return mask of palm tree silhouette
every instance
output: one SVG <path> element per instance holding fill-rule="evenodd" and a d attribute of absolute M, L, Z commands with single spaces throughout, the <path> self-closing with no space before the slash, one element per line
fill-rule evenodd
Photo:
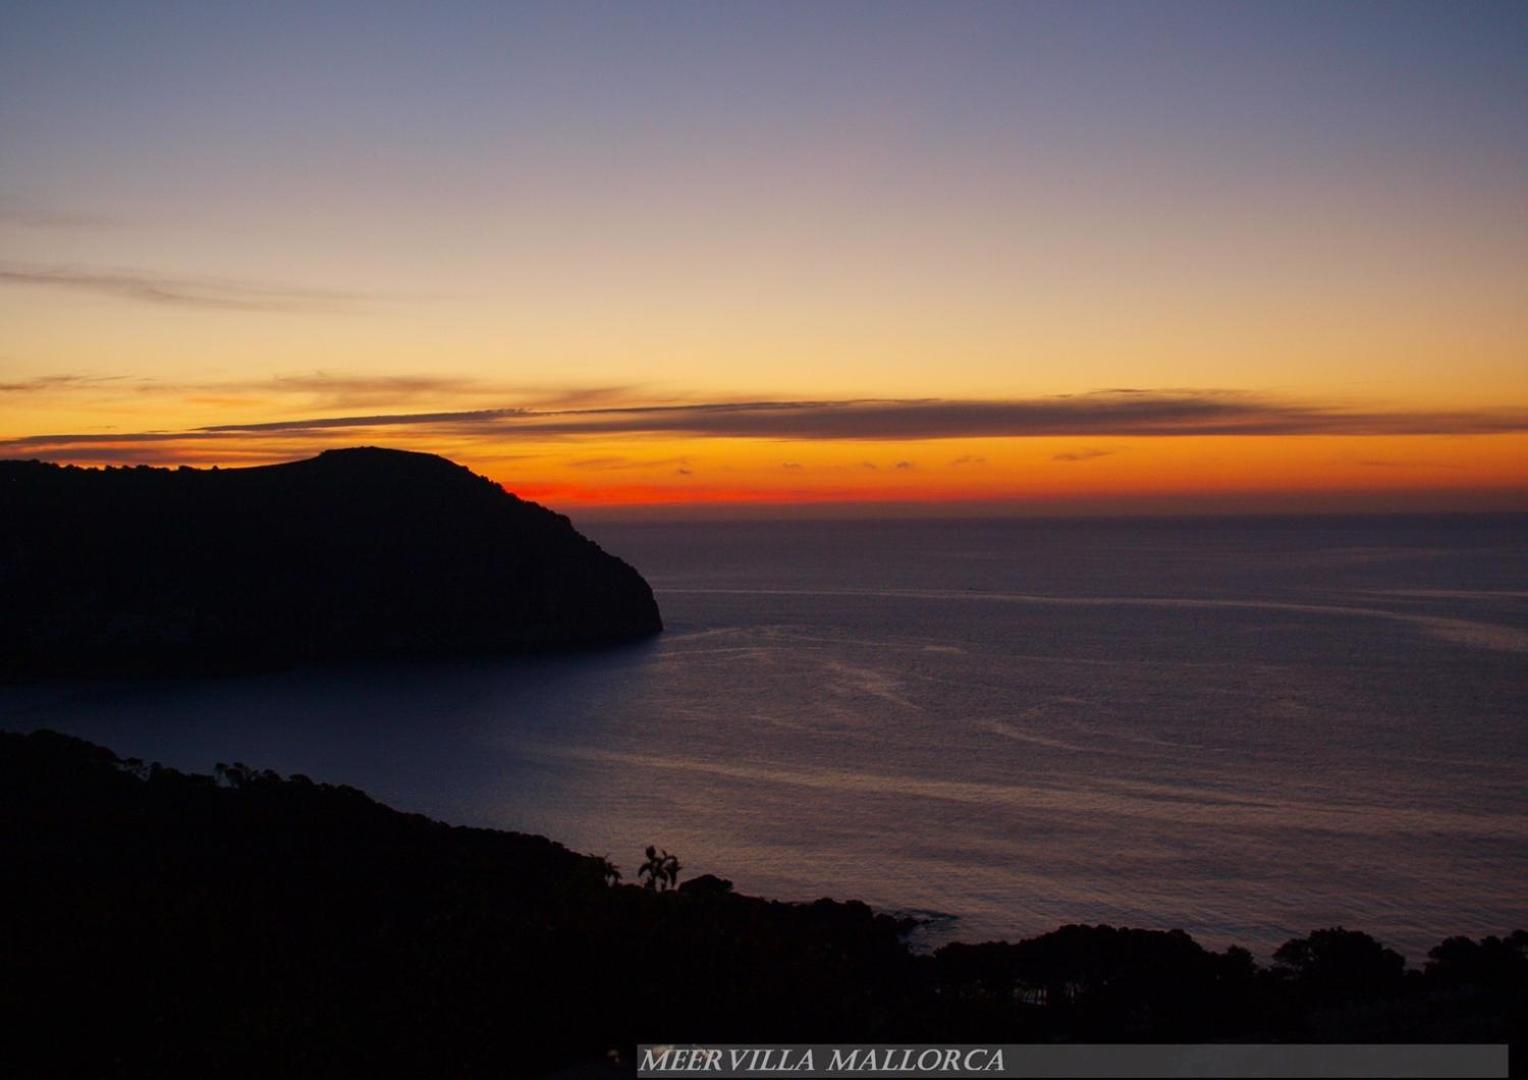
<path fill-rule="evenodd" d="M 660 851 L 650 844 L 646 849 L 646 861 L 638 871 L 638 879 L 644 879 L 644 887 L 655 892 L 677 887 L 679 872 L 682 868 L 676 856 L 671 855 L 665 850 Z"/>

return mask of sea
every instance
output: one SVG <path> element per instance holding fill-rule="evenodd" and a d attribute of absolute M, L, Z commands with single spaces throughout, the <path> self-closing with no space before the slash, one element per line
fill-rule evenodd
<path fill-rule="evenodd" d="M 1334 925 L 1368 931 L 1418 965 L 1442 938 L 1528 928 L 1528 515 L 1419 517 L 1040 519 L 581 523 L 585 533 L 638 568 L 654 586 L 667 630 L 644 643 L 571 655 L 298 670 L 225 678 L 33 684 L 0 688 L 0 728 L 71 732 L 128 755 L 200 772 L 233 761 L 358 787 L 388 805 L 454 823 L 535 832 L 616 862 L 632 880 L 650 843 L 679 856 L 683 877 L 714 873 L 748 893 L 785 900 L 852 899 L 924 920 L 913 944 L 1026 938 L 1074 922 L 1185 930 L 1210 948 L 1240 943 L 1264 958 L 1287 939 Z"/>

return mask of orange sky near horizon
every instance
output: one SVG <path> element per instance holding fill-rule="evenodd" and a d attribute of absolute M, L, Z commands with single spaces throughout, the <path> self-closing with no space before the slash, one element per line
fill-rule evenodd
<path fill-rule="evenodd" d="M 574 408 L 575 431 L 517 432 L 514 419 L 474 427 L 479 410 L 457 410 L 447 420 L 412 421 L 438 413 L 357 413 L 355 425 L 321 426 L 340 417 L 326 413 L 310 428 L 289 409 L 263 409 L 244 396 L 197 389 L 186 392 L 181 426 L 171 426 L 157 393 L 144 393 L 156 422 L 114 437 L 112 429 L 141 416 L 142 400 L 60 412 L 51 427 L 83 438 L 33 441 L 37 431 L 23 432 L 3 454 L 92 465 L 150 464 L 230 467 L 274 463 L 345 445 L 383 445 L 443 454 L 489 476 L 522 496 L 573 512 L 621 516 L 619 511 L 663 508 L 726 511 L 736 507 L 858 505 L 867 513 L 922 504 L 927 512 L 1059 513 L 1299 510 L 1528 510 L 1528 433 L 1509 429 L 1480 433 L 1109 433 L 899 437 L 756 436 L 721 432 L 601 431 L 609 404 Z M 192 421 L 218 417 L 225 424 L 230 413 L 250 417 L 254 431 L 198 431 Z M 1359 414 L 1359 423 L 1395 424 L 1392 414 Z M 669 405 L 635 415 L 664 418 Z M 1260 423 L 1264 403 L 1254 401 L 1251 419 Z M 1459 421 L 1455 414 L 1442 414 L 1439 426 Z M 370 426 L 364 418 L 382 415 L 389 421 Z M 1275 404 L 1272 424 L 1287 423 Z M 698 404 L 705 417 L 716 402 Z"/>

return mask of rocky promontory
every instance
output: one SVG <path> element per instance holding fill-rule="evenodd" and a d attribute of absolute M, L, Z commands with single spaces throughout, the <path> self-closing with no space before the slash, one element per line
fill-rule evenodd
<path fill-rule="evenodd" d="M 11 679 L 39 676 L 232 670 L 338 660 L 507 653 L 618 643 L 657 633 L 662 623 L 651 589 L 636 570 L 578 533 L 567 518 L 508 493 L 498 484 L 438 456 L 369 447 L 327 451 L 310 460 L 236 469 L 83 468 L 32 461 L 0 461 L 0 676 Z"/>

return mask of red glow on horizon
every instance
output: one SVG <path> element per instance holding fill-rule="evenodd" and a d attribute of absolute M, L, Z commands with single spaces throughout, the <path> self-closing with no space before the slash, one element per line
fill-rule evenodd
<path fill-rule="evenodd" d="M 850 488 L 832 489 L 781 490 L 759 487 L 674 486 L 637 484 L 598 487 L 552 482 L 501 482 L 500 486 L 506 491 L 524 499 L 587 506 L 725 505 L 799 503 L 877 503 L 893 501 L 940 502 L 968 499 L 969 495 L 928 490 L 916 493 L 875 491 Z"/>
<path fill-rule="evenodd" d="M 921 506 L 1013 512 L 1107 514 L 1208 513 L 1312 513 L 1528 512 L 1528 493 L 1516 485 L 1464 489 L 1445 487 L 1401 489 L 1360 488 L 1295 489 L 1287 488 L 1186 488 L 1134 491 L 979 490 L 925 487 L 906 489 L 829 488 L 794 491 L 741 487 L 644 485 L 590 486 L 562 483 L 499 483 L 507 493 L 557 509 L 618 510 L 794 507 L 838 507 L 848 510 Z"/>

